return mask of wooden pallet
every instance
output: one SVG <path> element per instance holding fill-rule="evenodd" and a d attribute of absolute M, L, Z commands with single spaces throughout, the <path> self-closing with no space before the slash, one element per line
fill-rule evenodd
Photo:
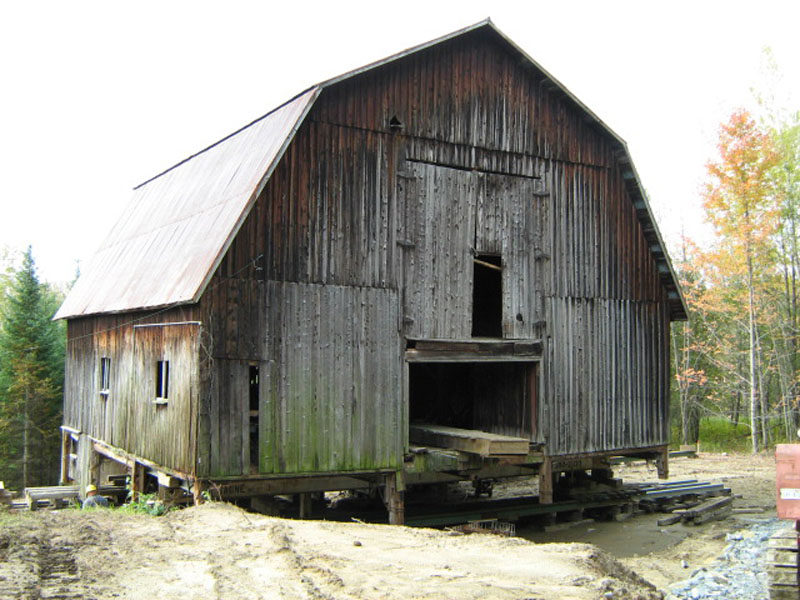
<path fill-rule="evenodd" d="M 787 528 L 776 533 L 768 540 L 767 561 L 767 569 L 770 596 L 770 600 L 797 600 L 800 596 L 800 587 L 798 587 L 798 553 L 797 532 L 792 528 Z"/>
<path fill-rule="evenodd" d="M 57 508 L 65 506 L 71 501 L 77 501 L 79 498 L 79 488 L 76 484 L 67 486 L 53 486 L 33 487 L 25 488 L 23 494 L 24 504 L 30 510 L 36 510 L 41 507 L 52 507 Z M 126 493 L 126 489 L 119 486 L 98 486 L 98 494 L 105 496 L 118 496 L 122 493 Z M 20 501 L 15 504 L 19 505 Z"/>

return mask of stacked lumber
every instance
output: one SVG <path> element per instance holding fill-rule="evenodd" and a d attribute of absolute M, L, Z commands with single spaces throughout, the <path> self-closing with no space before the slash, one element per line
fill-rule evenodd
<path fill-rule="evenodd" d="M 29 510 L 36 510 L 41 505 L 51 505 L 58 507 L 69 502 L 67 501 L 79 498 L 78 485 L 70 486 L 57 486 L 29 487 L 24 489 L 23 495 L 26 503 Z"/>
<path fill-rule="evenodd" d="M 25 488 L 23 494 L 24 500 L 24 504 L 30 510 L 36 510 L 42 507 L 60 508 L 67 505 L 71 501 L 77 501 L 79 498 L 79 489 L 77 485 L 64 485 L 62 486 L 53 486 L 33 487 Z M 125 487 L 110 485 L 98 486 L 98 491 L 99 495 L 116 497 L 118 500 L 127 495 L 127 491 Z"/>
<path fill-rule="evenodd" d="M 732 509 L 732 497 L 727 496 L 710 499 L 691 507 L 675 509 L 669 517 L 660 520 L 656 523 L 660 526 L 670 525 L 678 522 L 691 523 L 698 525 L 712 520 L 724 518 L 730 514 Z"/>
<path fill-rule="evenodd" d="M 767 571 L 769 583 L 770 600 L 796 600 L 798 596 L 798 533 L 792 528 L 788 528 L 778 532 L 771 537 L 769 541 L 767 556 Z"/>
<path fill-rule="evenodd" d="M 495 434 L 488 432 L 437 425 L 415 424 L 410 427 L 410 442 L 414 444 L 433 446 L 477 454 L 483 457 L 495 457 L 528 455 L 530 443 L 528 439 Z"/>

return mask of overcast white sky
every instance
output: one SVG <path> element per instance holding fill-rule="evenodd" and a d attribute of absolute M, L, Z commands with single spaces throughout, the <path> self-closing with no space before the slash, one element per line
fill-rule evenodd
<path fill-rule="evenodd" d="M 780 93 L 794 109 L 800 109 L 800 5 L 799 1 L 541 2 L 406 1 L 398 2 L 300 2 L 104 1 L 36 2 L 2 2 L 0 19 L 0 245 L 20 249 L 32 244 L 42 278 L 54 281 L 70 280 L 77 260 L 86 260 L 99 245 L 129 196 L 132 187 L 264 113 L 310 85 L 491 16 L 496 25 L 575 94 L 627 142 L 667 242 L 674 245 L 683 227 L 694 236 L 700 235 L 699 189 L 706 161 L 713 156 L 716 128 L 736 106 L 753 105 L 750 87 L 761 84 L 762 47 L 771 46 L 783 76 Z"/>

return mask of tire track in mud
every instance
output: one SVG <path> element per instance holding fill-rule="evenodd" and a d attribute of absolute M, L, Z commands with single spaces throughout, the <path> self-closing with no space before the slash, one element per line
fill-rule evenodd
<path fill-rule="evenodd" d="M 38 578 L 38 598 L 52 600 L 76 600 L 89 598 L 85 586 L 80 583 L 80 576 L 79 569 L 74 556 L 75 547 L 73 544 L 45 539 L 40 541 L 37 554 Z"/>
<path fill-rule="evenodd" d="M 345 593 L 345 585 L 343 580 L 335 573 L 321 564 L 313 558 L 304 555 L 299 551 L 290 535 L 291 531 L 289 527 L 275 524 L 272 528 L 272 533 L 275 537 L 279 547 L 277 555 L 281 557 L 285 565 L 297 575 L 297 579 L 302 585 L 307 597 L 313 600 L 339 600 L 345 598 L 351 598 L 350 594 Z"/>
<path fill-rule="evenodd" d="M 18 577 L 0 577 L 0 586 L 2 597 L 18 600 L 92 600 L 96 598 L 82 581 L 79 567 L 75 557 L 76 549 L 73 544 L 58 538 L 54 538 L 45 530 L 38 529 L 33 531 L 29 530 L 14 537 L 8 536 L 3 539 L 3 554 L 0 558 L 10 572 L 22 574 Z"/>

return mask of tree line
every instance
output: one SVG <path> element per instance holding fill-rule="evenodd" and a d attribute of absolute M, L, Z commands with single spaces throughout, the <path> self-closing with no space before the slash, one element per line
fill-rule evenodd
<path fill-rule="evenodd" d="M 7 249 L 0 252 L 0 392 L 0 479 L 8 489 L 20 489 L 31 486 L 52 485 L 58 482 L 60 471 L 60 433 L 64 371 L 65 323 L 52 321 L 52 317 L 63 300 L 63 291 L 39 280 L 30 246 L 23 254 L 20 263 Z"/>
<path fill-rule="evenodd" d="M 692 443 L 700 438 L 701 417 L 716 417 L 730 424 L 731 435 L 738 435 L 736 425 L 747 424 L 750 448 L 754 453 L 778 441 L 796 441 L 800 414 L 800 361 L 798 343 L 798 281 L 800 261 L 800 113 L 758 119 L 750 112 L 743 109 L 735 111 L 719 128 L 717 154 L 707 165 L 702 200 L 704 215 L 715 231 L 714 241 L 702 245 L 685 238 L 673 256 L 689 311 L 690 322 L 673 324 L 673 414 L 681 443 Z"/>

